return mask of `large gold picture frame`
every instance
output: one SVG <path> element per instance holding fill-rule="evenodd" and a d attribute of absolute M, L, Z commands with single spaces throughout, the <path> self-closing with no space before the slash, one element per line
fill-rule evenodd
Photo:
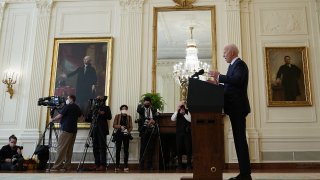
<path fill-rule="evenodd" d="M 267 86 L 268 106 L 278 106 L 276 107 L 285 106 L 312 106 L 309 70 L 308 62 L 307 47 L 266 47 L 265 50 L 266 57 L 265 66 L 266 72 Z"/>
<path fill-rule="evenodd" d="M 113 37 L 105 37 L 103 38 L 58 38 L 54 40 L 54 48 L 51 72 L 50 90 L 49 95 L 52 96 L 59 96 L 66 97 L 71 94 L 75 94 L 77 98 L 76 102 L 80 107 L 84 115 L 84 116 L 78 119 L 78 128 L 89 128 L 91 123 L 86 120 L 86 115 L 90 109 L 89 104 L 89 100 L 97 97 L 98 96 L 110 96 L 112 67 L 112 51 Z M 91 77 L 95 77 L 95 87 L 89 95 L 83 93 L 83 88 L 79 88 L 79 82 L 84 82 L 84 80 L 80 79 L 80 73 L 87 73 L 83 71 L 77 71 L 84 67 L 84 57 L 89 56 L 91 60 L 91 67 L 95 70 L 90 71 Z M 110 98 L 107 98 L 106 104 L 110 105 Z M 59 126 L 58 122 L 55 126 Z"/>

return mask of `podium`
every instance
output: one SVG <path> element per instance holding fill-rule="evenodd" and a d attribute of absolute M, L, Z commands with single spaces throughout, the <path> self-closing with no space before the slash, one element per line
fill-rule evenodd
<path fill-rule="evenodd" d="M 183 177 L 180 179 L 209 180 L 207 179 L 220 180 L 224 179 L 222 175 L 224 166 L 224 128 L 222 110 L 224 103 L 224 96 L 223 87 L 199 80 L 189 78 L 188 97 L 187 99 L 188 103 L 188 108 L 191 113 L 192 133 L 193 167 L 193 178 L 189 177 Z"/>

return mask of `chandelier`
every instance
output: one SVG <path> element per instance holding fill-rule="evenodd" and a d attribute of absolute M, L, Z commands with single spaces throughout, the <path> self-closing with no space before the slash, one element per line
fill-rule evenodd
<path fill-rule="evenodd" d="M 210 65 L 204 62 L 200 62 L 198 58 L 198 51 L 197 47 L 196 42 L 193 38 L 193 31 L 194 27 L 190 27 L 191 37 L 190 39 L 186 41 L 187 46 L 186 51 L 186 55 L 185 62 L 181 62 L 174 65 L 173 68 L 173 76 L 176 82 L 179 84 L 180 88 L 180 99 L 182 100 L 186 100 L 187 95 L 188 79 L 197 72 L 202 69 L 203 69 L 205 74 L 207 74 L 210 68 Z"/>

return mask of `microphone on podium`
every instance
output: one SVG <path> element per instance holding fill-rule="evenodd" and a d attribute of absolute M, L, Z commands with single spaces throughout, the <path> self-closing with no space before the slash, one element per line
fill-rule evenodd
<path fill-rule="evenodd" d="M 202 69 L 200 70 L 191 76 L 191 78 L 199 78 L 199 75 L 203 75 L 204 73 L 204 69 Z"/>

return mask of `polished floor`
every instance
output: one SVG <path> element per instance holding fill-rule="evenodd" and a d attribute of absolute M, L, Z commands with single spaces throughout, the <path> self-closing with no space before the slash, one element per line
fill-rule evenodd
<path fill-rule="evenodd" d="M 193 173 L 152 173 L 148 172 L 144 173 L 135 173 L 137 172 L 131 173 L 132 172 L 127 173 L 119 172 L 121 173 L 108 172 L 104 173 L 98 172 L 100 173 L 87 173 L 79 172 L 81 173 L 73 172 L 58 172 L 52 173 L 54 172 L 46 173 L 42 172 L 42 173 L 37 172 L 29 173 L 31 172 L 19 173 L 11 173 L 5 172 L 7 173 L 0 173 L 0 179 L 3 180 L 47 180 L 54 180 L 58 179 L 65 180 L 72 180 L 87 179 L 92 180 L 96 179 L 115 180 L 178 180 L 182 177 L 191 177 Z M 320 173 L 282 173 L 276 172 L 278 173 L 253 173 L 252 175 L 253 179 L 258 180 L 320 180 Z M 236 173 L 224 173 L 223 178 L 224 180 L 237 175 Z"/>

